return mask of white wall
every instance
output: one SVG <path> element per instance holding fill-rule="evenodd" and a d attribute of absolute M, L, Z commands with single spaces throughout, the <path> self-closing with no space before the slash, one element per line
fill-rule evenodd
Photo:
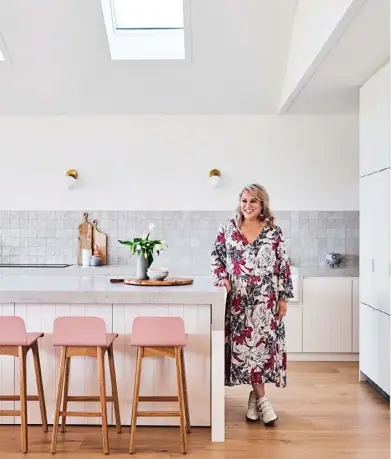
<path fill-rule="evenodd" d="M 257 181 L 265 185 L 270 193 L 272 207 L 276 210 L 358 210 L 358 118 L 352 115 L 336 116 L 297 116 L 136 116 L 8 117 L 0 118 L 0 154 L 2 169 L 0 184 L 0 209 L 29 210 L 67 209 L 84 210 L 232 210 L 236 203 L 237 195 L 242 186 L 248 182 Z M 77 188 L 69 192 L 65 186 L 65 171 L 74 167 L 80 175 Z M 211 168 L 220 168 L 222 175 L 221 186 L 215 190 L 208 187 L 208 173 Z"/>
<path fill-rule="evenodd" d="M 318 55 L 322 50 L 326 43 L 346 12 L 355 0 L 298 0 L 292 35 L 286 69 L 281 95 L 281 105 L 284 104 L 294 91 Z"/>

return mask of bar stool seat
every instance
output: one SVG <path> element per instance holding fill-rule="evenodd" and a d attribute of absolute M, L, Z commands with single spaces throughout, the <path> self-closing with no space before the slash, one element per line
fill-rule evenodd
<path fill-rule="evenodd" d="M 0 401 L 20 401 L 20 410 L 0 410 L 0 416 L 21 416 L 21 449 L 22 453 L 28 453 L 28 431 L 27 408 L 27 401 L 38 401 L 40 406 L 41 419 L 44 432 L 48 431 L 46 408 L 43 386 L 39 353 L 38 339 L 44 336 L 44 333 L 26 333 L 25 324 L 24 320 L 20 317 L 14 316 L 2 316 L 0 319 L 0 355 L 9 355 L 19 358 L 19 367 L 20 395 L 10 395 L 0 394 Z M 38 395 L 34 396 L 27 395 L 27 382 L 26 363 L 27 353 L 31 349 L 33 356 L 37 389 Z"/>
<path fill-rule="evenodd" d="M 65 432 L 66 416 L 77 416 L 102 417 L 102 432 L 103 452 L 108 455 L 109 449 L 107 414 L 107 402 L 113 401 L 117 432 L 121 433 L 121 424 L 117 385 L 115 370 L 113 344 L 118 334 L 107 333 L 104 320 L 97 317 L 73 317 L 56 318 L 54 324 L 53 345 L 61 347 L 61 356 L 57 395 L 53 426 L 51 453 L 56 453 L 59 417 L 62 416 L 61 431 Z M 99 396 L 68 396 L 71 357 L 84 356 L 98 358 L 98 372 L 100 391 Z M 100 412 L 89 412 L 67 411 L 67 402 L 84 402 L 99 401 L 101 408 Z M 107 351 L 108 356 L 112 393 L 111 397 L 106 395 L 106 389 L 104 363 L 104 356 Z M 62 411 L 60 408 L 63 397 Z"/>
<path fill-rule="evenodd" d="M 179 317 L 137 317 L 133 323 L 131 339 L 131 346 L 138 347 L 133 399 L 130 444 L 130 453 L 135 453 L 135 437 L 137 418 L 142 417 L 168 416 L 179 417 L 180 421 L 180 429 L 182 453 L 187 453 L 187 440 L 186 431 L 190 434 L 190 417 L 186 376 L 184 357 L 184 349 L 187 339 L 183 319 Z M 178 396 L 139 396 L 140 388 L 142 365 L 142 359 L 146 357 L 152 357 L 154 356 L 174 358 L 176 362 L 177 384 Z M 138 406 L 139 402 L 178 402 L 179 406 L 179 411 L 138 411 Z"/>

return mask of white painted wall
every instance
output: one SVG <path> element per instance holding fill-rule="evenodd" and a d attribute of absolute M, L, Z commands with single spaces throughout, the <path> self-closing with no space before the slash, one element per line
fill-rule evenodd
<path fill-rule="evenodd" d="M 257 181 L 265 185 L 271 196 L 271 204 L 274 210 L 358 210 L 358 120 L 356 115 L 297 116 L 164 116 L 8 117 L 0 118 L 0 154 L 2 169 L 0 184 L 0 209 L 29 210 L 71 209 L 84 210 L 231 210 L 235 207 L 238 193 L 242 186 L 248 182 Z M 74 167 L 79 173 L 78 187 L 70 192 L 66 188 L 65 171 Z M 214 189 L 208 187 L 208 173 L 211 168 L 219 168 L 222 174 L 221 187 Z"/>
<path fill-rule="evenodd" d="M 298 0 L 292 34 L 286 70 L 281 93 L 281 105 L 283 105 L 291 95 L 309 68 L 323 48 L 340 21 L 346 12 L 355 0 Z"/>

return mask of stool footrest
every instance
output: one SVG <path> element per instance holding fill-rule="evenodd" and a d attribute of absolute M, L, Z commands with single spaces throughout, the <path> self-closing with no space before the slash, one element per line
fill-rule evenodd
<path fill-rule="evenodd" d="M 178 402 L 178 396 L 139 396 L 138 400 L 140 401 L 138 402 Z"/>
<path fill-rule="evenodd" d="M 68 411 L 60 411 L 60 416 L 64 416 L 68 417 L 72 416 L 77 417 L 101 417 L 101 412 L 88 412 Z"/>
<path fill-rule="evenodd" d="M 137 416 L 140 417 L 179 417 L 179 411 L 137 411 Z"/>
<path fill-rule="evenodd" d="M 18 395 L 4 395 L 0 396 L 0 401 L 20 401 L 20 396 Z M 27 401 L 39 401 L 39 399 L 37 395 L 36 396 L 30 395 L 29 397 L 29 395 L 26 397 Z"/>
<path fill-rule="evenodd" d="M 21 411 L 19 410 L 0 410 L 0 416 L 19 416 L 21 415 Z"/>
<path fill-rule="evenodd" d="M 67 399 L 68 402 L 98 402 L 100 401 L 100 397 L 98 396 L 68 396 Z M 113 397 L 111 396 L 106 396 L 106 398 L 107 402 L 111 402 L 113 401 Z"/>

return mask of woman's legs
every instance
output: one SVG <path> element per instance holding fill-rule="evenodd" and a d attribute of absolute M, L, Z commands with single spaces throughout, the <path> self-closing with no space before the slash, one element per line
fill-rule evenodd
<path fill-rule="evenodd" d="M 256 383 L 252 384 L 253 389 L 258 399 L 264 396 L 265 394 L 265 387 L 264 383 L 256 384 L 254 384 Z"/>

